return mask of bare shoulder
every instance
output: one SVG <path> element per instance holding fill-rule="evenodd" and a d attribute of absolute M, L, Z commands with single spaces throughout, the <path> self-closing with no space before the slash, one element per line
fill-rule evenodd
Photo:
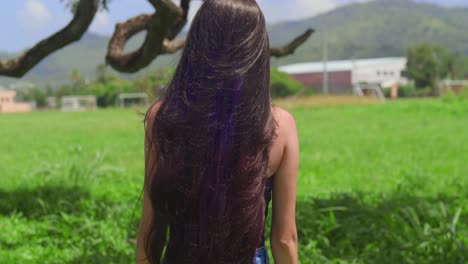
<path fill-rule="evenodd" d="M 278 130 L 277 132 L 279 137 L 287 138 L 288 137 L 297 133 L 296 121 L 291 113 L 284 109 L 276 106 L 274 106 L 273 109 L 273 115 L 276 121 L 278 126 Z"/>
<path fill-rule="evenodd" d="M 156 118 L 157 112 L 158 112 L 161 105 L 161 102 L 156 102 L 148 109 L 145 118 L 145 128 L 146 140 L 149 140 L 153 135 L 153 129 L 148 129 L 153 127 Z"/>
<path fill-rule="evenodd" d="M 146 124 L 151 127 L 154 122 L 155 119 L 158 111 L 161 105 L 161 101 L 159 101 L 151 105 L 151 106 L 147 111 L 146 117 L 145 120 Z"/>
<path fill-rule="evenodd" d="M 155 103 L 148 109 L 148 118 L 150 119 L 154 119 L 161 105 L 161 101 L 159 101 Z"/>

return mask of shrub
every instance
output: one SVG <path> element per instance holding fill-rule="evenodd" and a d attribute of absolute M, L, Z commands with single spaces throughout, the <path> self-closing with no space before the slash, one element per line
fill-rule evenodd
<path fill-rule="evenodd" d="M 459 96 L 459 97 L 461 101 L 464 100 L 468 100 L 468 87 L 465 87 Z"/>
<path fill-rule="evenodd" d="M 169 83 L 174 73 L 175 69 L 173 68 L 163 68 L 146 75 L 135 80 L 133 84 L 139 91 L 147 93 L 151 97 L 158 97 L 160 93 L 161 89 Z"/>
<path fill-rule="evenodd" d="M 272 67 L 270 74 L 270 83 L 271 95 L 273 98 L 290 96 L 298 93 L 305 89 L 304 85 L 303 85 L 285 73 L 280 72 L 276 69 Z"/>
<path fill-rule="evenodd" d="M 424 88 L 420 88 L 415 90 L 411 96 L 416 97 L 426 97 L 434 95 L 434 89 L 430 87 L 426 87 Z"/>
<path fill-rule="evenodd" d="M 412 97 L 414 94 L 416 90 L 416 88 L 412 85 L 400 85 L 398 91 L 398 92 L 399 97 Z"/>
<path fill-rule="evenodd" d="M 433 95 L 433 91 L 430 87 L 422 88 L 417 89 L 414 85 L 408 84 L 406 85 L 399 85 L 398 88 L 398 96 L 399 98 L 418 97 L 427 97 Z M 390 96 L 390 88 L 384 88 L 383 91 L 384 95 L 389 98 Z"/>
<path fill-rule="evenodd" d="M 28 89 L 23 89 L 17 90 L 17 98 L 22 101 L 35 101 L 38 108 L 42 108 L 47 106 L 47 95 L 46 91 L 36 86 L 35 87 Z"/>
<path fill-rule="evenodd" d="M 451 91 L 448 92 L 441 96 L 441 100 L 444 102 L 448 103 L 452 103 L 458 100 L 457 95 Z"/>

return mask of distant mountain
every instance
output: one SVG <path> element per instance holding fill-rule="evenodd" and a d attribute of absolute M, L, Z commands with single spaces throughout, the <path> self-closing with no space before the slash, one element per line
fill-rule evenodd
<path fill-rule="evenodd" d="M 81 74 L 83 78 L 94 79 L 97 65 L 104 64 L 109 37 L 97 35 L 90 33 L 86 33 L 79 42 L 72 44 L 53 54 L 48 57 L 41 62 L 21 80 L 23 80 L 44 85 L 49 84 L 54 86 L 61 83 L 68 82 L 71 71 L 76 70 Z M 165 55 L 160 57 L 149 67 L 139 72 L 135 76 L 161 67 L 175 65 L 176 55 Z M 144 34 L 139 34 L 130 40 L 126 47 L 126 51 L 136 50 L 144 40 Z M 17 79 L 0 77 L 0 84 L 6 84 L 17 81 Z M 0 52 L 0 58 L 11 57 L 13 55 Z M 131 77 L 135 75 L 122 75 L 126 77 Z"/>
<path fill-rule="evenodd" d="M 415 2 L 408 0 L 378 0 L 365 3 L 358 3 L 341 7 L 328 13 L 319 15 L 312 18 L 300 21 L 279 24 L 271 26 L 270 33 L 274 42 L 278 43 L 283 39 L 299 33 L 309 26 L 314 28 L 318 31 L 311 39 L 298 49 L 294 55 L 274 61 L 273 65 L 278 65 L 322 59 L 324 38 L 326 34 L 329 59 L 346 59 L 391 56 L 404 56 L 408 47 L 421 42 L 428 42 L 444 46 L 455 52 L 463 53 L 468 55 L 468 8 L 446 8 L 435 5 Z"/>
<path fill-rule="evenodd" d="M 318 31 L 313 36 L 291 56 L 278 59 L 272 59 L 272 65 L 276 66 L 292 63 L 318 60 L 322 58 L 324 32 L 326 32 L 329 59 L 343 59 L 394 56 L 404 56 L 408 47 L 421 42 L 429 42 L 445 46 L 453 51 L 468 54 L 468 8 L 446 8 L 430 4 L 418 3 L 408 0 L 378 0 L 365 3 L 357 3 L 344 6 L 327 13 L 303 20 L 274 24 L 269 26 L 270 38 L 272 46 L 284 44 L 291 40 L 310 26 Z M 71 45 L 48 57 L 32 70 L 24 79 L 42 84 L 56 84 L 68 81 L 68 76 L 73 69 L 78 70 L 84 77 L 94 78 L 96 66 L 104 62 L 105 54 L 109 38 L 88 33 L 77 43 Z M 152 65 L 136 74 L 137 76 L 161 67 L 174 66 L 177 62 L 180 52 L 174 55 L 165 55 L 158 57 Z M 136 49 L 145 37 L 141 34 L 133 38 L 127 46 L 127 50 Z M 0 78 L 0 84 L 15 81 L 14 79 Z M 0 58 L 12 55 L 0 53 Z M 123 75 L 130 78 L 135 75 Z"/>

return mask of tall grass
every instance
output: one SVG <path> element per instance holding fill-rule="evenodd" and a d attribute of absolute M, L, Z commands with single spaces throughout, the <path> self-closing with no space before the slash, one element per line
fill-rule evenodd
<path fill-rule="evenodd" d="M 301 106 L 290 108 L 298 124 L 301 148 L 297 220 L 301 263 L 467 263 L 468 257 L 468 105 L 464 99 L 446 97 L 442 100 L 403 101 L 381 104 L 322 108 L 304 98 Z M 143 138 L 142 117 L 133 111 L 121 110 L 107 110 L 88 113 L 69 113 L 47 112 L 20 115 L 0 116 L 0 245 L 0 263 L 133 263 L 136 232 L 141 208 L 139 198 L 143 180 Z"/>

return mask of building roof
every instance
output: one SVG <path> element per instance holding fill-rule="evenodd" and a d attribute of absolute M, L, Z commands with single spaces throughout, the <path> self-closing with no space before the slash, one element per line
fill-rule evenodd
<path fill-rule="evenodd" d="M 349 60 L 327 61 L 327 70 L 330 72 L 346 71 L 350 71 L 354 69 L 354 68 L 371 66 L 397 62 L 406 63 L 406 58 L 402 57 L 389 57 L 385 58 L 375 58 L 365 59 Z M 278 70 L 290 74 L 312 73 L 321 72 L 325 72 L 324 62 L 311 62 L 309 63 L 301 63 L 282 66 L 278 67 Z"/>

